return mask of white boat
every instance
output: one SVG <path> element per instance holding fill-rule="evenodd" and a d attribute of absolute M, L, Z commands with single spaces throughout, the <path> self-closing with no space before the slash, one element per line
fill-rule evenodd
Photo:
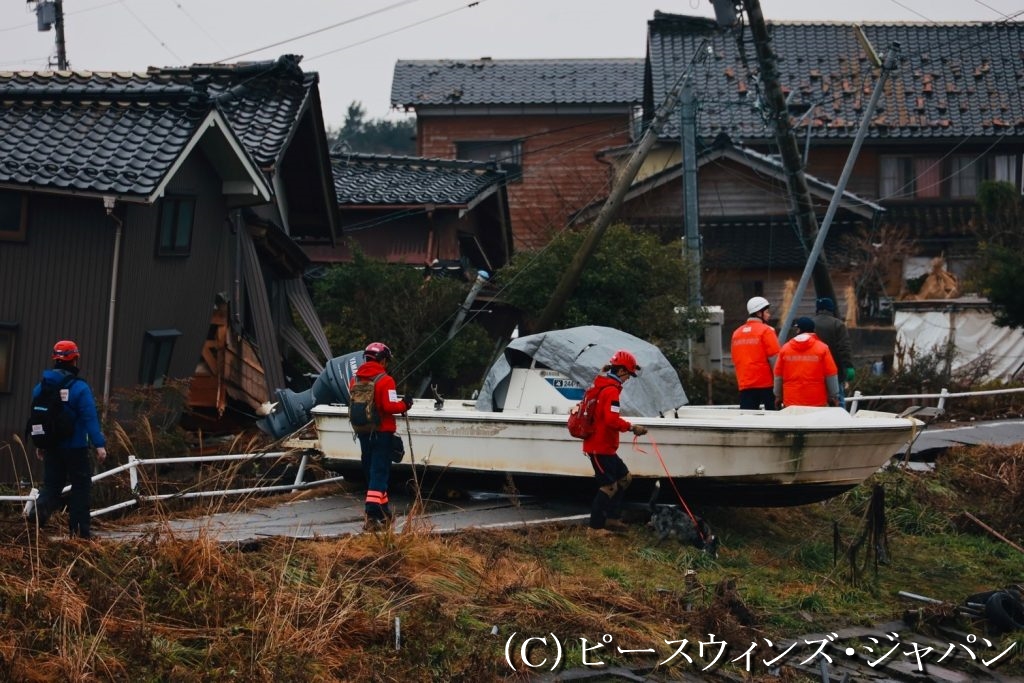
<path fill-rule="evenodd" d="M 922 423 L 912 418 L 865 410 L 852 415 L 841 408 L 789 407 L 781 411 L 689 406 L 674 370 L 657 348 L 610 328 L 586 327 L 516 339 L 492 369 L 476 402 L 417 399 L 405 419 L 399 417 L 399 433 L 406 437 L 406 459 L 396 467 L 392 481 L 400 481 L 415 466 L 420 477 L 457 487 L 496 484 L 526 492 L 542 484 L 560 490 L 593 491 L 593 470 L 579 440 L 568 435 L 567 413 L 616 348 L 626 348 L 636 355 L 644 373 L 624 384 L 621 409 L 631 422 L 648 427 L 649 434 L 632 442 L 632 434 L 624 434 L 619 453 L 635 478 L 631 490 L 644 496 L 656 480 L 669 477 L 687 501 L 730 506 L 771 506 L 796 505 L 826 499 L 857 486 L 904 449 Z M 331 468 L 354 478 L 361 478 L 360 451 L 343 404 L 312 406 L 318 446 Z"/>

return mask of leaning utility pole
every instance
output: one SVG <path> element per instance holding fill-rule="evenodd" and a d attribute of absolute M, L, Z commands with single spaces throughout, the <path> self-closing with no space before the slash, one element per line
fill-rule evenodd
<path fill-rule="evenodd" d="M 795 136 L 790 123 L 787 105 L 780 85 L 775 53 L 772 48 L 764 17 L 758 0 L 741 0 L 747 15 L 761 72 L 761 78 L 777 144 L 779 148 L 789 193 L 791 210 L 795 216 L 806 246 L 815 242 L 818 231 L 818 225 L 803 168 L 803 162 Z M 836 298 L 827 265 L 822 257 L 814 262 L 813 273 L 814 286 L 818 297 Z M 793 306 L 799 305 L 799 301 L 794 301 Z"/>

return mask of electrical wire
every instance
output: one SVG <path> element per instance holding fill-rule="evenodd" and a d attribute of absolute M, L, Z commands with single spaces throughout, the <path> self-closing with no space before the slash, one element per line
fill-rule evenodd
<path fill-rule="evenodd" d="M 474 0 L 464 5 L 442 13 L 372 36 L 368 38 L 321 53 L 307 58 L 307 61 L 311 61 L 365 44 L 371 42 L 380 38 L 389 36 L 436 20 L 456 13 L 466 9 L 470 9 L 478 6 L 488 0 Z"/>
<path fill-rule="evenodd" d="M 203 24 L 194 18 L 190 12 L 188 12 L 179 0 L 168 0 L 173 4 L 188 18 L 190 22 L 194 25 L 214 44 L 219 46 L 220 42 L 209 32 Z"/>
<path fill-rule="evenodd" d="M 130 7 L 125 0 L 119 0 L 119 2 L 124 8 L 160 45 L 180 63 L 184 64 L 184 60 L 171 49 L 168 44 L 159 37 Z"/>
<path fill-rule="evenodd" d="M 213 63 L 219 63 L 240 58 L 258 52 L 276 47 L 328 31 L 343 26 L 407 5 L 412 4 L 421 0 L 400 0 L 400 1 L 330 25 L 309 31 L 298 35 L 227 57 L 218 60 Z"/>

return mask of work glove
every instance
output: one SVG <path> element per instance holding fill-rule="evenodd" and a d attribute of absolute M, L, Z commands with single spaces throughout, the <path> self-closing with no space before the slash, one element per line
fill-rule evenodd
<path fill-rule="evenodd" d="M 410 409 L 413 405 L 414 400 L 411 395 L 405 395 L 402 400 L 406 408 L 406 410 Z"/>
<path fill-rule="evenodd" d="M 648 431 L 646 427 L 642 425 L 633 425 L 631 428 L 632 433 L 637 436 L 645 435 Z"/>
<path fill-rule="evenodd" d="M 855 378 L 856 372 L 853 367 L 847 367 L 845 373 L 847 382 L 853 382 Z"/>

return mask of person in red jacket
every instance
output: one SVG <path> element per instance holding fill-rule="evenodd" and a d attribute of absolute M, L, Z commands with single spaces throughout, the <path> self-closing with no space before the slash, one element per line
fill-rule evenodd
<path fill-rule="evenodd" d="M 357 382 L 371 382 L 380 375 L 374 388 L 374 406 L 380 418 L 380 425 L 372 432 L 358 434 L 361 451 L 362 468 L 367 479 L 367 491 L 365 501 L 365 529 L 370 530 L 385 528 L 390 524 L 393 518 L 389 505 L 388 490 L 394 437 L 397 427 L 394 415 L 405 413 L 412 404 L 412 396 L 399 399 L 395 381 L 386 371 L 392 356 L 391 350 L 383 343 L 373 342 L 364 349 L 364 362 L 357 370 L 349 388 Z"/>
<path fill-rule="evenodd" d="M 815 322 L 806 316 L 796 319 L 795 326 L 799 333 L 782 346 L 775 364 L 774 388 L 777 407 L 798 405 L 807 406 L 838 406 L 838 370 L 828 346 L 814 334 Z"/>
<path fill-rule="evenodd" d="M 771 410 L 774 406 L 772 366 L 780 348 L 777 336 L 773 328 L 768 325 L 770 314 L 770 304 L 767 299 L 757 296 L 747 301 L 748 319 L 734 331 L 731 341 L 731 356 L 735 369 L 739 391 L 739 404 L 741 409 L 757 409 L 761 407 Z"/>
<path fill-rule="evenodd" d="M 594 419 L 594 433 L 583 441 L 583 451 L 589 457 L 595 473 L 598 490 L 593 502 L 589 526 L 595 530 L 605 530 L 606 526 L 617 529 L 626 528 L 620 518 L 624 494 L 631 481 L 631 475 L 626 465 L 617 454 L 620 433 L 630 431 L 639 436 L 647 433 L 646 427 L 632 424 L 621 417 L 619 397 L 623 383 L 641 371 L 635 357 L 626 350 L 615 351 L 609 362 L 595 379 L 594 386 L 599 389 Z"/>

